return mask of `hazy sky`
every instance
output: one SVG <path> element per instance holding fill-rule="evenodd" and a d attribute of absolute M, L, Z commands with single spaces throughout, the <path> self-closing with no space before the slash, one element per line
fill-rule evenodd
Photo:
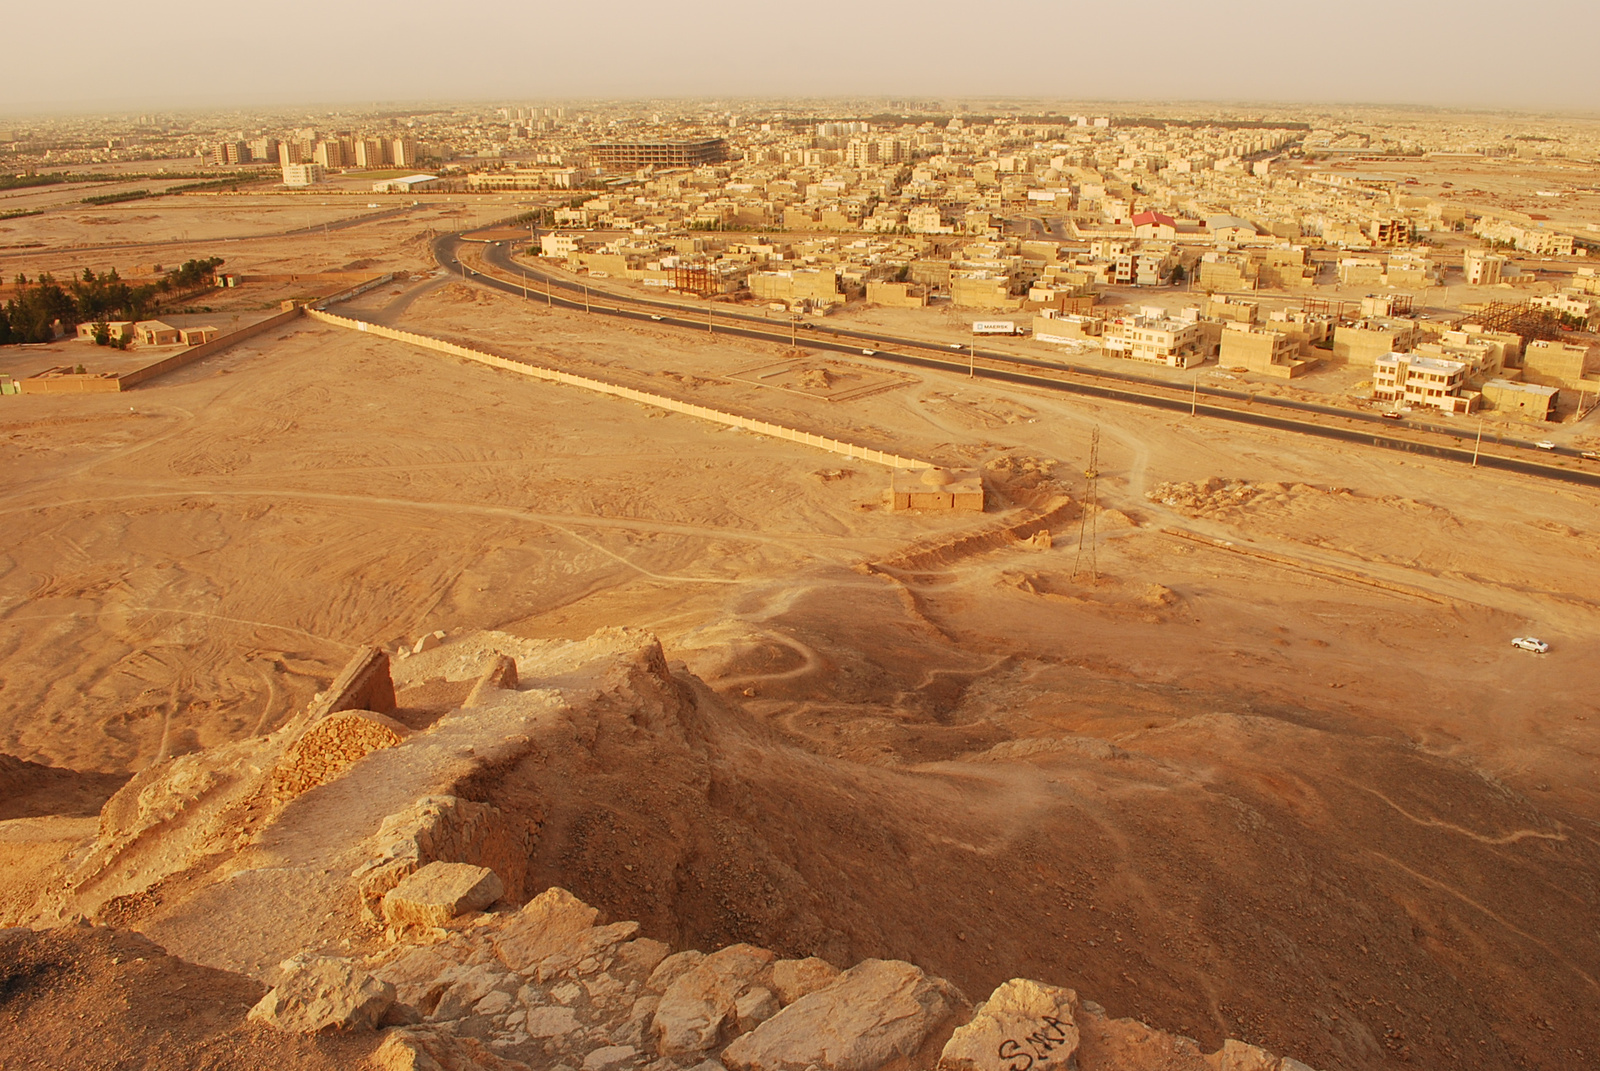
<path fill-rule="evenodd" d="M 902 95 L 923 98 L 998 95 L 1117 100 L 1167 99 L 1362 102 L 1600 111 L 1600 76 L 1586 50 L 1600 34 L 1600 0 L 1553 0 L 1525 9 L 1512 0 L 1220 0 L 1132 4 L 1026 0 L 1010 3 L 944 0 L 774 3 L 679 0 L 544 3 L 539 0 L 274 0 L 258 4 L 187 0 L 70 0 L 55 4 L 19 4 L 7 13 L 5 60 L 0 65 L 0 113 L 414 100 L 545 100 L 637 97 Z"/>

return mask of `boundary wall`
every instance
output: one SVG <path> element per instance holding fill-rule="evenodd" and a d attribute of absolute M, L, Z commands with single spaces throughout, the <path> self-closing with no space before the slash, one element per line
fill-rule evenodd
<path fill-rule="evenodd" d="M 873 462 L 895 469 L 921 469 L 934 467 L 931 463 L 751 418 L 728 413 L 663 396 L 493 355 L 430 337 L 336 315 L 317 308 L 307 307 L 304 313 L 313 319 L 338 327 L 363 332 L 461 358 L 522 375 L 575 387 L 692 416 L 715 423 L 810 446 L 849 458 Z"/>
<path fill-rule="evenodd" d="M 295 307 L 243 328 L 174 354 L 161 360 L 119 375 L 107 373 L 43 373 L 15 381 L 21 394 L 67 394 L 120 392 L 219 352 L 237 343 L 293 320 L 301 315 L 301 307 Z"/>
<path fill-rule="evenodd" d="M 237 343 L 293 320 L 301 314 L 301 309 L 297 307 L 279 313 L 259 322 L 193 347 L 160 361 L 124 374 L 117 379 L 118 390 L 126 390 L 131 387 L 221 351 Z"/>

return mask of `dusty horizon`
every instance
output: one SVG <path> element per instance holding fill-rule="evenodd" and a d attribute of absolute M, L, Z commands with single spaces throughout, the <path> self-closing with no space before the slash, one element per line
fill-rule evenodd
<path fill-rule="evenodd" d="M 84 24 L 117 23 L 123 63 L 65 66 L 52 53 L 17 51 L 0 74 L 0 108 L 7 115 L 122 109 L 289 106 L 307 101 L 706 98 L 911 96 L 956 99 L 991 96 L 1093 99 L 1115 85 L 1117 99 L 1374 104 L 1585 112 L 1600 108 L 1600 89 L 1581 64 L 1552 63 L 1550 55 L 1530 48 L 1486 57 L 1485 46 L 1500 11 L 1479 0 L 1451 6 L 1357 0 L 1343 5 L 1338 19 L 1254 0 L 1225 0 L 1202 19 L 1170 0 L 1151 5 L 1134 24 L 1113 11 L 1056 9 L 974 24 L 969 11 L 949 3 L 851 6 L 828 0 L 800 27 L 778 14 L 700 2 L 666 11 L 632 0 L 614 4 L 603 19 L 585 10 L 491 2 L 444 17 L 416 1 L 330 9 L 295 0 L 266 12 L 218 12 L 192 3 L 167 3 L 162 17 L 127 25 L 105 0 L 90 0 L 77 8 Z M 1574 41 L 1600 30 L 1600 12 L 1590 5 L 1560 0 L 1545 14 Z M 14 14 L 14 40 L 43 40 L 58 29 L 51 14 L 30 10 Z M 1390 42 L 1412 43 L 1399 61 Z"/>

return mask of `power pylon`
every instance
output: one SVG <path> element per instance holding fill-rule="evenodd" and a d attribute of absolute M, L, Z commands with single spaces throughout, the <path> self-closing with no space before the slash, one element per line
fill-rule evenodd
<path fill-rule="evenodd" d="M 1087 547 L 1088 567 L 1092 582 L 1097 583 L 1098 579 L 1096 548 L 1096 515 L 1098 511 L 1098 447 L 1100 435 L 1098 425 L 1091 430 L 1089 457 L 1084 473 L 1086 484 L 1082 505 L 1079 542 L 1072 576 L 1076 578 L 1081 569 Z"/>

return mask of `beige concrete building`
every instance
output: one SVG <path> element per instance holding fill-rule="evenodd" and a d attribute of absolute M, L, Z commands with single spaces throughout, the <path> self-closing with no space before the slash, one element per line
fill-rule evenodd
<path fill-rule="evenodd" d="M 1198 275 L 1197 282 L 1202 289 L 1228 291 L 1249 291 L 1257 289 L 1259 272 L 1252 258 L 1248 254 L 1212 251 L 1204 254 L 1196 266 Z"/>
<path fill-rule="evenodd" d="M 1464 254 L 1464 268 L 1465 280 L 1468 285 L 1487 286 L 1498 284 L 1501 280 L 1502 270 L 1506 262 L 1506 257 L 1470 250 Z"/>
<path fill-rule="evenodd" d="M 846 300 L 839 290 L 837 269 L 830 268 L 800 268 L 789 270 L 752 272 L 748 280 L 752 295 L 764 301 L 784 303 L 791 306 L 809 305 L 814 308 L 842 304 Z"/>
<path fill-rule="evenodd" d="M 958 308 L 970 308 L 1003 311 L 1015 311 L 1021 308 L 1023 301 L 1021 297 L 1010 294 L 1010 276 L 982 270 L 972 272 L 952 272 L 950 283 L 952 305 Z"/>
<path fill-rule="evenodd" d="M 1318 361 L 1300 358 L 1301 344 L 1299 339 L 1289 334 L 1256 326 L 1245 322 L 1228 322 L 1220 333 L 1218 363 L 1223 367 L 1232 368 L 1242 367 L 1251 372 L 1281 378 L 1293 378 L 1314 369 Z"/>
<path fill-rule="evenodd" d="M 1100 339 L 1104 332 L 1104 320 L 1099 317 L 1075 314 L 1062 314 L 1052 310 L 1046 310 L 1035 315 L 1032 325 L 1032 337 L 1037 341 L 1055 344 L 1069 344 Z"/>
<path fill-rule="evenodd" d="M 927 305 L 927 288 L 908 282 L 870 281 L 866 284 L 866 300 L 870 303 L 891 307 L 904 308 L 918 308 Z"/>
<path fill-rule="evenodd" d="M 1378 357 L 1395 352 L 1405 352 L 1414 347 L 1420 336 L 1419 328 L 1415 321 L 1399 319 L 1376 318 L 1359 321 L 1354 324 L 1336 326 L 1333 335 L 1332 352 L 1335 359 L 1358 365 L 1371 365 Z"/>
<path fill-rule="evenodd" d="M 1466 413 L 1472 411 L 1477 395 L 1463 395 L 1467 374 L 1467 366 L 1461 362 L 1407 353 L 1389 353 L 1375 359 L 1373 366 L 1373 397 L 1377 400 L 1394 402 L 1415 407 L 1424 407 L 1452 413 Z"/>
<path fill-rule="evenodd" d="M 1368 223 L 1367 234 L 1373 244 L 1379 246 L 1393 246 L 1410 244 L 1414 239 L 1414 226 L 1411 220 L 1404 218 L 1378 218 Z"/>
<path fill-rule="evenodd" d="M 177 328 L 158 320 L 140 321 L 135 324 L 134 337 L 140 343 L 147 346 L 167 346 L 181 344 L 181 334 Z"/>
<path fill-rule="evenodd" d="M 1557 388 L 1548 386 L 1497 378 L 1483 383 L 1481 398 L 1484 408 L 1505 413 L 1515 418 L 1533 422 L 1542 422 L 1554 419 L 1558 393 Z"/>
<path fill-rule="evenodd" d="M 1259 317 L 1259 304 L 1256 302 L 1230 298 L 1225 296 L 1208 296 L 1204 314 L 1207 318 L 1228 323 L 1255 324 Z"/>
<path fill-rule="evenodd" d="M 1544 340 L 1534 340 L 1527 344 L 1522 353 L 1522 378 L 1529 382 L 1573 391 L 1591 393 L 1600 392 L 1600 376 L 1588 374 L 1590 347 Z"/>
<path fill-rule="evenodd" d="M 287 187 L 305 187 L 322 182 L 326 171 L 322 165 L 315 163 L 295 163 L 282 165 L 283 184 Z"/>
<path fill-rule="evenodd" d="M 1103 347 L 1107 355 L 1186 369 L 1204 362 L 1201 325 L 1194 322 L 1187 323 L 1155 315 L 1140 315 L 1117 318 L 1104 324 Z"/>
<path fill-rule="evenodd" d="M 1384 282 L 1389 286 L 1404 289 L 1424 289 L 1437 283 L 1437 273 L 1433 261 L 1425 255 L 1401 252 L 1390 255 L 1384 276 Z"/>
<path fill-rule="evenodd" d="M 1378 257 L 1346 257 L 1340 259 L 1338 266 L 1338 279 L 1340 284 L 1346 286 L 1380 286 L 1384 284 L 1384 261 Z"/>
<path fill-rule="evenodd" d="M 1286 289 L 1300 289 L 1314 285 L 1316 277 L 1316 266 L 1308 261 L 1306 248 L 1298 246 L 1263 249 L 1253 257 L 1257 264 L 1257 286 Z"/>

